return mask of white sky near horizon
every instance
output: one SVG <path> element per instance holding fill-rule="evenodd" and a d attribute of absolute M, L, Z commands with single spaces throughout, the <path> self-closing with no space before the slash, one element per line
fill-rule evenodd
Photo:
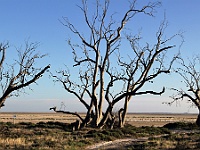
<path fill-rule="evenodd" d="M 48 53 L 48 56 L 39 62 L 40 67 L 51 64 L 51 73 L 64 67 L 64 64 L 68 65 L 72 65 L 71 52 L 66 40 L 70 37 L 76 44 L 76 40 L 66 27 L 61 24 L 62 17 L 68 17 L 71 22 L 75 24 L 78 28 L 84 32 L 83 19 L 83 15 L 77 5 L 81 5 L 81 0 L 61 0 L 57 1 L 53 0 L 14 0 L 0 0 L 1 7 L 0 18 L 0 42 L 4 42 L 9 41 L 10 47 L 7 53 L 6 61 L 10 62 L 14 59 L 13 50 L 15 50 L 15 46 L 19 47 L 24 44 L 24 42 L 27 38 L 31 42 L 40 42 L 38 49 L 41 53 Z M 152 42 L 160 23 L 163 19 L 165 14 L 168 22 L 167 35 L 172 35 L 180 31 L 183 31 L 184 39 L 185 41 L 181 48 L 181 55 L 185 58 L 200 54 L 199 53 L 200 33 L 200 17 L 199 12 L 200 0 L 163 0 L 161 8 L 158 8 L 154 18 L 148 17 L 140 18 L 132 24 L 137 26 L 136 31 L 141 29 L 144 36 L 144 42 Z M 60 84 L 53 82 L 51 78 L 49 78 L 49 74 L 45 74 L 43 78 L 38 81 L 38 85 L 31 86 L 33 91 L 27 89 L 27 94 L 21 94 L 20 97 L 12 97 L 6 100 L 5 106 L 0 111 L 1 112 L 49 112 L 49 108 L 57 105 L 58 109 L 63 101 L 66 106 L 66 110 L 84 112 L 85 110 L 74 97 L 65 91 Z M 161 103 L 173 100 L 168 97 L 174 93 L 168 89 L 175 86 L 181 87 L 184 86 L 176 75 L 169 75 L 159 77 L 155 84 L 151 84 L 144 88 L 150 90 L 152 89 L 161 90 L 164 84 L 166 87 L 166 93 L 161 96 L 151 96 L 151 95 L 135 97 L 130 103 L 129 108 L 129 112 L 155 112 L 178 113 L 197 113 L 197 109 L 184 101 L 170 106 Z M 128 9 L 128 0 L 118 0 L 114 2 L 111 0 L 110 11 L 119 13 L 119 15 Z M 143 5 L 151 0 L 138 0 L 139 5 Z M 88 0 L 88 1 L 92 7 L 94 1 Z M 180 40 L 177 40 L 177 47 L 180 43 Z M 118 104 L 115 109 L 119 108 L 121 104 Z M 133 25 L 129 24 L 129 28 Z"/>

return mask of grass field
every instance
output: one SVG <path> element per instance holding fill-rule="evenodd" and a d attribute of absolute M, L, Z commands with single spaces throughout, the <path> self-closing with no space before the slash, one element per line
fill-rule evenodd
<path fill-rule="evenodd" d="M 148 150 L 153 149 L 166 149 L 170 150 L 181 149 L 179 150 L 188 149 L 200 149 L 200 130 L 194 123 L 197 115 L 193 114 L 127 114 L 127 124 L 125 128 L 117 129 L 99 129 L 85 128 L 79 131 L 73 131 L 66 125 L 76 120 L 76 118 L 70 115 L 59 114 L 55 113 L 0 113 L 0 150 L 64 150 L 105 149 L 122 149 L 135 150 L 144 149 Z"/>

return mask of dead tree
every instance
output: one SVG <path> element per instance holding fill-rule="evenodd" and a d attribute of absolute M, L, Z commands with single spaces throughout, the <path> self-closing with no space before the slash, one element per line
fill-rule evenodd
<path fill-rule="evenodd" d="M 1 92 L 0 103 L 0 108 L 3 107 L 5 102 L 8 97 L 15 96 L 19 96 L 20 92 L 25 92 L 25 88 L 30 86 L 31 84 L 36 83 L 37 80 L 42 77 L 42 75 L 50 68 L 50 64 L 43 68 L 40 68 L 36 66 L 36 61 L 42 58 L 46 55 L 41 55 L 38 53 L 36 53 L 36 49 L 38 45 L 37 43 L 30 43 L 26 42 L 24 51 L 20 49 L 16 49 L 18 55 L 18 59 L 14 60 L 14 64 L 9 64 L 5 63 L 6 55 L 6 51 L 8 50 L 9 44 L 0 44 L 1 61 L 0 62 L 0 83 L 2 94 Z"/>
<path fill-rule="evenodd" d="M 175 71 L 176 73 L 180 75 L 182 81 L 185 85 L 185 88 L 177 89 L 179 88 L 171 88 L 177 93 L 172 96 L 173 100 L 173 101 L 168 104 L 171 104 L 180 100 L 184 100 L 183 99 L 190 101 L 188 102 L 192 102 L 192 104 L 198 108 L 199 112 L 196 122 L 197 125 L 200 126 L 200 66 L 199 68 L 200 60 L 200 56 L 198 55 L 189 60 L 184 59 L 180 57 L 179 57 L 178 61 L 180 65 Z"/>
<path fill-rule="evenodd" d="M 167 38 L 164 37 L 164 31 L 167 26 L 166 20 L 165 22 L 164 20 L 156 34 L 155 44 L 147 44 L 143 47 L 139 44 L 141 39 L 137 34 L 132 37 L 133 33 L 123 35 L 122 31 L 126 31 L 125 27 L 137 14 L 142 14 L 153 17 L 156 7 L 161 4 L 157 2 L 148 4 L 140 8 L 136 8 L 136 1 L 133 1 L 130 6 L 120 20 L 113 20 L 114 17 L 108 13 L 110 2 L 109 0 L 105 0 L 103 6 L 96 0 L 96 11 L 92 16 L 91 20 L 88 13 L 88 5 L 86 0 L 82 0 L 82 6 L 81 8 L 89 34 L 87 39 L 67 18 L 64 18 L 63 25 L 65 26 L 73 33 L 77 36 L 81 43 L 82 44 L 73 44 L 70 39 L 68 43 L 72 50 L 74 63 L 73 68 L 79 68 L 77 75 L 77 80 L 73 81 L 69 69 L 57 71 L 57 75 L 53 75 L 56 81 L 61 83 L 66 91 L 74 95 L 85 107 L 87 112 L 85 118 L 81 118 L 81 127 L 83 127 L 90 124 L 91 126 L 101 128 L 109 122 L 113 122 L 115 119 L 113 112 L 113 107 L 120 101 L 124 101 L 124 105 L 119 111 L 119 126 L 122 127 L 124 126 L 127 109 L 129 102 L 132 98 L 134 96 L 146 94 L 161 95 L 165 90 L 164 88 L 159 92 L 151 90 L 147 91 L 142 91 L 142 87 L 149 83 L 154 79 L 161 74 L 169 74 L 172 65 L 177 56 L 174 54 L 168 64 L 164 64 L 167 52 L 175 47 L 175 45 L 168 45 L 168 42 L 177 36 L 177 35 Z M 122 47 L 124 42 L 128 42 L 131 47 Z M 103 105 L 107 106 L 106 111 L 103 113 Z M 129 49 L 130 51 L 126 54 L 124 49 Z M 113 126 L 113 123 L 108 123 L 112 126 Z"/>

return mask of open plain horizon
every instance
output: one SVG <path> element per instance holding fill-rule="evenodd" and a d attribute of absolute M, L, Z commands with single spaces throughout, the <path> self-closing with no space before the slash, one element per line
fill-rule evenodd
<path fill-rule="evenodd" d="M 183 113 L 185 114 L 175 113 L 128 113 L 126 117 L 126 123 L 136 126 L 162 126 L 168 123 L 179 122 L 195 122 L 197 117 L 197 114 Z M 24 122 L 29 122 L 36 123 L 41 122 L 56 121 L 66 123 L 71 123 L 79 119 L 75 116 L 67 114 L 50 112 L 41 112 L 43 113 L 37 112 L 1 112 L 0 115 L 0 122 L 11 122 L 15 123 Z M 80 113 L 83 118 L 86 114 L 84 113 Z"/>

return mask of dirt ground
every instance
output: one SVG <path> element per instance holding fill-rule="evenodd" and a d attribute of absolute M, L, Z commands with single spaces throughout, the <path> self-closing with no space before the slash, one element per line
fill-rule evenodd
<path fill-rule="evenodd" d="M 126 118 L 127 123 L 128 123 L 135 126 L 162 126 L 168 123 L 177 122 L 195 122 L 197 115 L 198 114 L 159 114 L 135 113 L 129 113 Z M 76 121 L 77 118 L 75 116 L 58 113 L 15 113 L 9 112 L 11 113 L 0 112 L 0 122 L 12 122 L 16 123 L 21 122 L 31 122 L 36 123 L 41 121 L 45 122 L 50 121 L 56 121 L 70 123 Z M 86 114 L 82 113 L 81 115 L 83 116 Z"/>

